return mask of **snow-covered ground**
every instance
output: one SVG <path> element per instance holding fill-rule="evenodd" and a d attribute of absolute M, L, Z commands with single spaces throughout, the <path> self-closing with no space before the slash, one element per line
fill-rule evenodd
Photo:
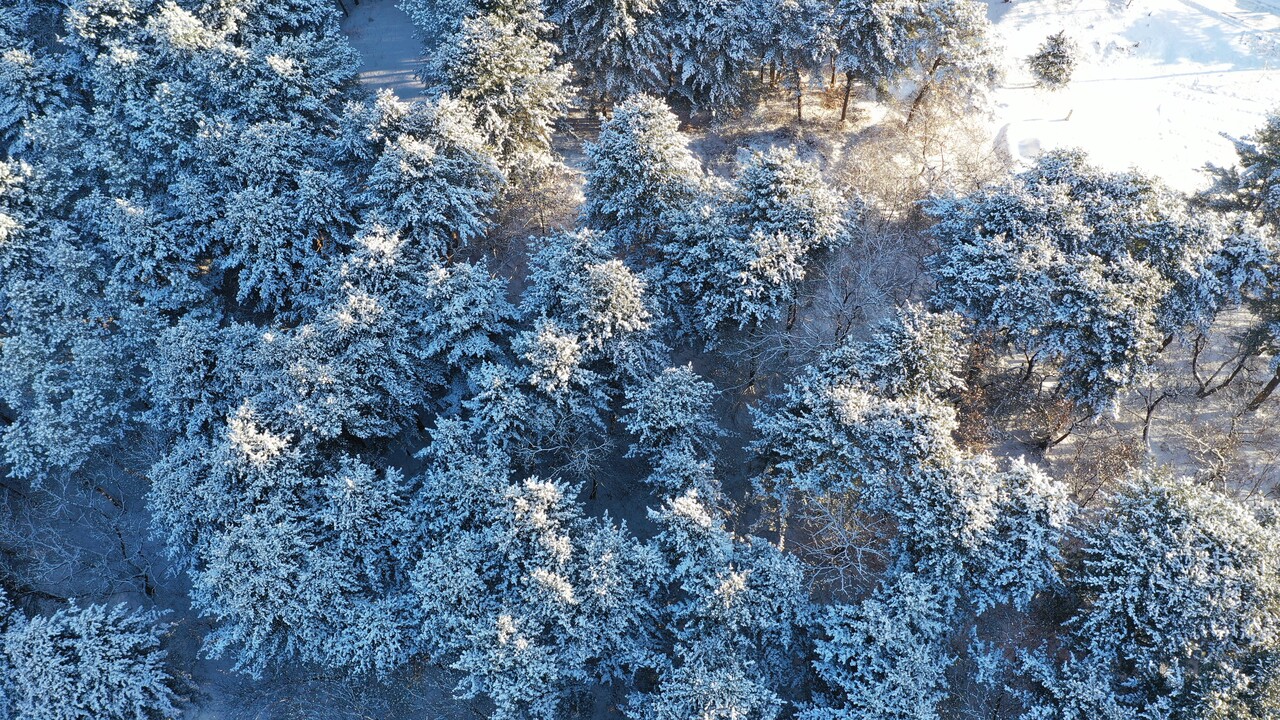
<path fill-rule="evenodd" d="M 1267 111 L 1280 106 L 1280 0 L 1077 0 L 987 0 L 1005 50 L 1007 77 L 994 98 L 993 134 L 1016 159 L 1030 159 L 1043 150 L 1074 145 L 1088 150 L 1096 162 L 1113 170 L 1134 166 L 1163 177 L 1171 185 L 1190 192 L 1207 182 L 1200 169 L 1205 163 L 1230 164 L 1234 148 L 1219 134 L 1245 135 L 1260 126 Z M 1034 87 L 1025 60 L 1050 34 L 1063 31 L 1079 45 L 1079 64 L 1070 86 L 1054 94 Z"/>
<path fill-rule="evenodd" d="M 426 86 L 415 75 L 422 62 L 422 45 L 413 34 L 413 27 L 407 15 L 397 7 L 399 0 L 363 0 L 357 5 L 354 0 L 341 0 L 348 13 L 342 20 L 342 28 L 352 45 L 360 54 L 362 61 L 360 77 L 362 83 L 374 90 L 391 89 L 402 101 L 425 99 Z"/>

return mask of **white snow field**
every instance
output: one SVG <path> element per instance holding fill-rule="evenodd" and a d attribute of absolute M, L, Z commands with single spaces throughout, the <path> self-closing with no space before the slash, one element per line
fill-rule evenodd
<path fill-rule="evenodd" d="M 1280 107 L 1280 0 L 988 0 L 991 18 L 1005 47 L 1007 77 L 993 99 L 993 133 L 1015 159 L 1028 160 L 1043 150 L 1075 146 L 1086 149 L 1098 164 L 1117 171 L 1132 166 L 1159 176 L 1183 191 L 1194 191 L 1208 183 L 1201 169 L 1206 162 L 1229 165 L 1234 159 L 1233 146 L 1219 133 L 1240 137 L 1260 127 L 1267 111 Z M 1025 62 L 1049 34 L 1063 31 L 1079 45 L 1077 70 L 1068 88 L 1054 93 L 1035 88 Z"/>

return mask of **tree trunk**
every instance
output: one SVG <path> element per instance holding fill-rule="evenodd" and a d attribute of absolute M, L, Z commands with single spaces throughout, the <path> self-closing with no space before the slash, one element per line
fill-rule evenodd
<path fill-rule="evenodd" d="M 1246 409 L 1250 411 L 1254 411 L 1264 402 L 1265 402 L 1280 384 L 1280 369 L 1278 369 L 1272 378 L 1254 398 L 1249 403 Z"/>
<path fill-rule="evenodd" d="M 915 98 L 910 108 L 908 116 L 905 124 L 910 125 L 930 85 L 925 84 L 921 89 Z"/>
<path fill-rule="evenodd" d="M 1199 398 L 1204 398 L 1230 385 L 1235 379 L 1244 369 L 1249 356 L 1245 355 L 1240 360 L 1227 378 L 1215 386 L 1211 386 L 1212 378 L 1217 376 L 1217 372 L 1207 381 L 1201 384 L 1200 388 L 1195 395 Z"/>
<path fill-rule="evenodd" d="M 911 106 L 906 123 L 910 125 L 923 100 L 932 84 L 932 77 L 941 66 L 942 62 L 942 58 L 938 56 L 933 63 L 929 72 Z"/>
<path fill-rule="evenodd" d="M 830 79 L 829 86 L 834 87 L 836 80 L 836 59 L 834 54 L 831 58 L 830 67 Z"/>
<path fill-rule="evenodd" d="M 1150 447 L 1149 432 L 1153 415 L 1156 410 L 1162 401 L 1168 397 L 1167 393 L 1162 393 L 1155 401 L 1147 405 L 1145 415 L 1143 426 L 1142 435 L 1143 443 Z"/>
<path fill-rule="evenodd" d="M 1027 362 L 1025 371 L 1022 376 L 1020 383 L 1025 385 L 1032 378 L 1035 367 L 1036 360 L 1038 356 L 1038 351 L 1027 356 Z"/>
<path fill-rule="evenodd" d="M 846 120 L 851 91 L 851 86 L 853 79 L 852 73 L 846 73 L 846 85 L 843 98 L 840 120 L 843 124 Z"/>

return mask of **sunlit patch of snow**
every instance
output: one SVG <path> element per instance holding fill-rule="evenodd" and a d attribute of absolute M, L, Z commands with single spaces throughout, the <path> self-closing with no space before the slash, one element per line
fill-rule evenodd
<path fill-rule="evenodd" d="M 1267 112 L 1280 106 L 1280 2 L 1273 0 L 1060 0 L 989 0 L 989 12 L 1005 48 L 1007 78 L 995 94 L 992 135 L 1005 144 L 1013 158 L 1026 162 L 1043 150 L 1074 146 L 1088 150 L 1096 163 L 1116 171 L 1132 166 L 1160 176 L 1179 189 L 1190 191 L 1205 186 L 1204 163 L 1230 164 L 1234 157 L 1233 147 L 1220 133 L 1243 136 L 1260 127 Z M 1079 62 L 1070 86 L 1053 93 L 1035 87 L 1025 61 L 1048 35 L 1062 30 L 1079 45 Z"/>

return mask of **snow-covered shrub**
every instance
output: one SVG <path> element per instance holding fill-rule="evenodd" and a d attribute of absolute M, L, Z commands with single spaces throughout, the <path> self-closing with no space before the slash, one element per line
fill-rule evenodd
<path fill-rule="evenodd" d="M 1076 63 L 1077 46 L 1063 31 L 1047 37 L 1034 54 L 1027 59 L 1027 64 L 1039 86 L 1052 90 L 1057 90 L 1064 87 L 1070 82 Z"/>

